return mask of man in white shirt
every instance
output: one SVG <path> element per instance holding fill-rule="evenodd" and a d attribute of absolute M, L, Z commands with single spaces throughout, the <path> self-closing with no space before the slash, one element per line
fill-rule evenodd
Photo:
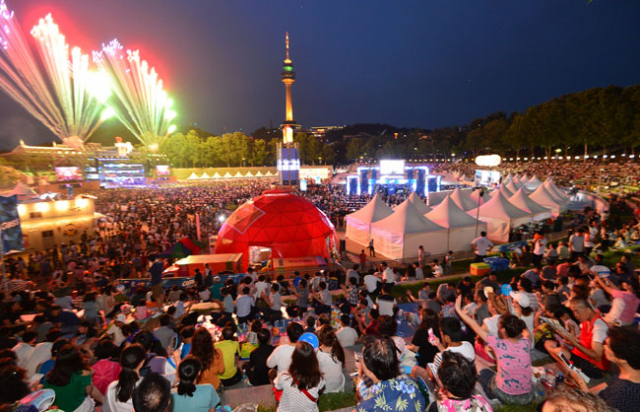
<path fill-rule="evenodd" d="M 279 292 L 280 287 L 278 283 L 274 283 L 271 287 L 271 292 L 267 295 L 264 291 L 262 297 L 264 299 L 269 307 L 268 313 L 268 318 L 273 324 L 273 322 L 282 318 L 282 314 L 281 310 L 282 306 L 282 301 L 281 296 Z"/>
<path fill-rule="evenodd" d="M 265 275 L 260 275 L 258 278 L 258 282 L 255 283 L 255 287 L 254 290 L 255 294 L 255 298 L 257 299 L 261 298 L 262 294 L 264 293 L 268 294 L 269 290 L 269 286 L 270 286 L 268 282 L 266 282 L 266 278 Z"/>
<path fill-rule="evenodd" d="M 252 319 L 251 312 L 252 308 L 254 305 L 254 301 L 250 294 L 250 288 L 246 286 L 242 289 L 242 294 L 238 296 L 235 303 L 236 309 L 236 315 L 238 319 L 238 324 L 245 323 Z"/>
<path fill-rule="evenodd" d="M 442 267 L 437 259 L 435 259 L 432 263 L 432 268 L 434 277 L 440 277 L 444 275 L 444 271 Z"/>
<path fill-rule="evenodd" d="M 475 262 L 483 262 L 483 259 L 487 257 L 489 250 L 494 246 L 492 242 L 486 237 L 487 233 L 485 231 L 481 231 L 481 236 L 473 240 L 471 243 L 472 248 L 475 254 Z"/>
<path fill-rule="evenodd" d="M 289 340 L 289 343 L 285 345 L 279 345 L 272 353 L 267 360 L 267 366 L 270 368 L 276 368 L 278 373 L 285 372 L 289 369 L 291 362 L 292 355 L 299 337 L 305 332 L 301 324 L 297 322 L 291 322 L 287 327 L 286 333 Z"/>
<path fill-rule="evenodd" d="M 376 302 L 378 306 L 378 310 L 380 315 L 384 315 L 392 317 L 394 316 L 394 309 L 397 305 L 397 302 L 390 293 L 391 285 L 385 284 L 382 289 L 381 293 L 378 297 Z"/>
<path fill-rule="evenodd" d="M 354 346 L 356 341 L 358 338 L 358 334 L 355 329 L 349 326 L 351 320 L 348 314 L 341 315 L 340 322 L 342 326 L 336 333 L 336 336 L 341 345 L 344 347 Z"/>
<path fill-rule="evenodd" d="M 15 345 L 12 350 L 16 355 L 17 361 L 17 365 L 22 368 L 25 369 L 30 357 L 34 351 L 34 346 L 37 339 L 37 333 L 32 331 L 26 331 L 23 336 L 23 341 Z"/>
<path fill-rule="evenodd" d="M 364 283 L 368 293 L 373 294 L 379 292 L 380 287 L 381 283 L 379 278 L 372 274 L 370 274 L 364 277 Z"/>
<path fill-rule="evenodd" d="M 395 283 L 396 279 L 395 273 L 393 271 L 386 263 L 387 262 L 381 262 L 380 266 L 380 270 L 382 273 L 382 279 L 384 283 L 391 283 L 391 284 Z"/>
<path fill-rule="evenodd" d="M 434 358 L 434 364 L 437 370 L 439 366 L 442 358 L 442 352 L 446 351 L 450 351 L 462 354 L 466 358 L 471 362 L 475 362 L 475 352 L 474 347 L 471 343 L 462 340 L 462 332 L 460 320 L 453 317 L 446 317 L 441 320 L 440 325 L 440 333 L 442 337 L 441 343 L 436 336 L 436 345 L 440 351 Z"/>
<path fill-rule="evenodd" d="M 543 231 L 537 231 L 534 236 L 534 242 L 532 262 L 534 266 L 540 265 L 543 257 L 546 252 L 547 239 L 544 236 Z"/>

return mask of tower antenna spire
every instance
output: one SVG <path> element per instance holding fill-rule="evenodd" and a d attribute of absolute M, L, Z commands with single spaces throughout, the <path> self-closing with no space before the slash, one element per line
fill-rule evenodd
<path fill-rule="evenodd" d="M 286 62 L 290 62 L 289 49 L 289 36 L 287 31 L 286 33 Z"/>

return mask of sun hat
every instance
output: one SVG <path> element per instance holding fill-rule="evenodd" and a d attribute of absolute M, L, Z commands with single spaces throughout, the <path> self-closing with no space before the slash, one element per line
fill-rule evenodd
<path fill-rule="evenodd" d="M 528 308 L 531 304 L 530 297 L 525 294 L 521 292 L 515 292 L 511 291 L 510 295 L 513 299 L 515 301 L 522 307 Z"/>
<path fill-rule="evenodd" d="M 305 342 L 311 345 L 315 351 L 317 351 L 319 347 L 319 341 L 316 335 L 312 333 L 308 332 L 307 332 L 303 334 L 302 334 L 298 340 L 298 342 Z"/>

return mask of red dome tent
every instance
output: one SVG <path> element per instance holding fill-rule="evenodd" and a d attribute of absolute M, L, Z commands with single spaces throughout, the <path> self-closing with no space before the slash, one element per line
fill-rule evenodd
<path fill-rule="evenodd" d="M 331 248 L 335 247 L 335 230 L 333 225 L 324 213 L 307 200 L 286 190 L 268 190 L 242 205 L 229 217 L 220 229 L 215 247 L 215 253 L 243 253 L 243 262 L 246 269 L 249 257 L 249 247 L 254 246 L 259 246 L 271 248 L 273 258 L 281 258 L 316 256 L 321 256 L 327 259 L 331 257 Z"/>

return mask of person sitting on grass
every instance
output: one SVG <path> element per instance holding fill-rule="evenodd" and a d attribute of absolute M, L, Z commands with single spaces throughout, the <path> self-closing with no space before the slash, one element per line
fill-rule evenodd
<path fill-rule="evenodd" d="M 462 354 L 448 351 L 442 352 L 442 360 L 438 369 L 439 397 L 438 401 L 431 404 L 427 410 L 429 412 L 492 412 L 492 409 L 488 401 L 482 395 L 473 395 L 474 390 L 477 379 L 477 373 L 474 363 L 470 361 Z"/>
<path fill-rule="evenodd" d="M 397 350 L 393 340 L 389 338 L 382 338 L 368 341 L 365 346 L 358 367 L 359 380 L 356 398 L 360 399 L 356 408 L 357 412 L 379 412 L 396 410 L 406 412 L 423 412 L 426 406 L 426 402 L 415 381 L 410 378 L 400 374 L 399 361 L 397 355 Z"/>
<path fill-rule="evenodd" d="M 579 373 L 572 371 L 571 376 L 580 386 L 584 390 L 598 395 L 610 406 L 621 412 L 633 412 L 638 410 L 640 403 L 640 335 L 638 331 L 617 327 L 608 330 L 608 337 L 604 343 L 604 351 L 605 357 L 619 368 L 620 373 L 607 383 L 603 383 L 590 389 Z"/>
<path fill-rule="evenodd" d="M 485 393 L 491 398 L 496 398 L 503 402 L 523 405 L 531 403 L 534 399 L 534 393 L 531 383 L 532 374 L 530 353 L 531 343 L 531 337 L 524 322 L 514 315 L 507 314 L 500 317 L 498 328 L 498 337 L 491 335 L 462 310 L 462 298 L 457 297 L 455 304 L 457 314 L 489 347 L 493 352 L 496 359 L 497 373 L 490 369 L 484 369 L 480 371 L 479 380 Z"/>
<path fill-rule="evenodd" d="M 275 391 L 282 391 L 278 407 L 278 411 L 283 412 L 319 412 L 317 401 L 322 391 L 325 386 L 325 382 L 321 373 L 316 353 L 319 347 L 319 342 L 317 337 L 311 333 L 304 333 L 299 339 L 291 356 L 291 361 L 287 370 L 279 373 L 274 382 Z"/>
<path fill-rule="evenodd" d="M 176 389 L 172 392 L 172 406 L 174 411 L 207 412 L 214 410 L 221 400 L 214 387 L 210 384 L 196 384 L 202 369 L 202 365 L 197 358 L 189 356 L 179 364 L 178 370 L 179 382 Z"/>

